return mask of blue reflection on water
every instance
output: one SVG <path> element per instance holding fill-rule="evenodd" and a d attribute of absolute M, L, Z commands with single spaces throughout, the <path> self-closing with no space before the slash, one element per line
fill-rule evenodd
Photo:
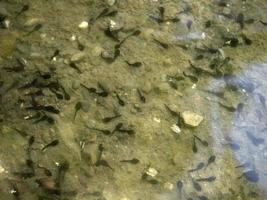
<path fill-rule="evenodd" d="M 226 134 L 221 122 L 225 119 L 221 110 L 222 108 L 213 103 L 211 109 L 213 121 L 212 122 L 212 130 L 216 148 L 215 151 L 223 151 L 226 143 L 233 150 L 234 156 L 242 168 L 244 174 L 243 177 L 252 182 L 257 182 L 260 188 L 267 192 L 267 115 L 267 111 L 265 101 L 267 98 L 267 63 L 263 64 L 253 64 L 248 66 L 247 70 L 234 77 L 230 77 L 225 80 L 217 80 L 211 84 L 211 89 L 216 89 L 220 88 L 224 89 L 228 85 L 236 86 L 243 95 L 242 102 L 244 106 L 234 113 L 230 113 L 232 121 L 229 125 L 230 127 Z M 237 177 L 242 175 L 240 173 Z"/>

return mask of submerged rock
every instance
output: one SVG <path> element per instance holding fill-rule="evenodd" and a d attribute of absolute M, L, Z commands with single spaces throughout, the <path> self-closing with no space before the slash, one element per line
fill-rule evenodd
<path fill-rule="evenodd" d="M 159 172 L 155 169 L 150 167 L 150 168 L 147 169 L 146 173 L 148 176 L 155 177 L 158 173 Z"/>
<path fill-rule="evenodd" d="M 87 29 L 89 24 L 88 23 L 87 21 L 82 21 L 79 25 L 78 27 L 81 29 Z"/>
<path fill-rule="evenodd" d="M 70 60 L 72 61 L 70 62 L 77 62 L 83 60 L 85 57 L 85 53 L 81 52 L 79 52 L 73 55 L 72 56 Z"/>
<path fill-rule="evenodd" d="M 182 113 L 182 117 L 185 124 L 192 127 L 196 127 L 200 125 L 199 124 L 203 121 L 204 117 L 196 113 L 189 111 L 185 111 Z"/>
<path fill-rule="evenodd" d="M 145 173 L 143 174 L 142 179 L 143 179 L 152 184 L 155 184 L 159 183 L 159 182 L 156 177 L 157 177 L 158 173 L 159 172 L 155 169 L 151 167 L 148 167 L 150 168 L 146 169 Z"/>

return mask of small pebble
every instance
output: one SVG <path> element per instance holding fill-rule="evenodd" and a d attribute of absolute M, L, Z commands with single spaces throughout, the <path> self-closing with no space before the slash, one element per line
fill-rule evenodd
<path fill-rule="evenodd" d="M 159 172 L 155 169 L 150 167 L 149 169 L 148 167 L 148 171 L 147 169 L 146 174 L 152 177 L 155 177 L 158 173 Z"/>
<path fill-rule="evenodd" d="M 194 89 L 196 89 L 196 84 L 193 84 L 191 88 Z"/>
<path fill-rule="evenodd" d="M 8 20 L 3 20 L 5 21 L 1 24 L 3 24 L 4 28 L 9 29 L 10 27 L 10 22 L 11 24 L 10 20 L 6 19 Z"/>
<path fill-rule="evenodd" d="M 72 35 L 70 39 L 71 41 L 75 41 L 76 40 L 76 36 L 74 35 Z"/>
<path fill-rule="evenodd" d="M 86 21 L 84 21 L 80 23 L 79 26 L 80 29 L 84 29 L 88 28 L 88 22 Z"/>
<path fill-rule="evenodd" d="M 171 127 L 171 129 L 174 133 L 178 133 L 177 134 L 181 132 L 181 129 L 175 124 L 174 123 Z"/>
<path fill-rule="evenodd" d="M 0 174 L 5 172 L 5 170 L 0 164 Z"/>
<path fill-rule="evenodd" d="M 158 123 L 162 122 L 161 121 L 159 118 L 155 117 L 154 116 L 153 120 Z"/>

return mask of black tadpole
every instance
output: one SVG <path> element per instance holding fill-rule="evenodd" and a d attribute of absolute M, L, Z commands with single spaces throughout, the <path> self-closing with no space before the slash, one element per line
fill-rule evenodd
<path fill-rule="evenodd" d="M 52 60 L 57 56 L 58 56 L 60 52 L 57 48 L 54 52 L 54 53 L 50 58 L 50 60 Z"/>
<path fill-rule="evenodd" d="M 187 171 L 190 173 L 203 169 L 205 165 L 203 162 L 201 162 L 193 169 Z"/>
<path fill-rule="evenodd" d="M 54 140 L 48 144 L 43 147 L 42 150 L 43 151 L 44 151 L 49 147 L 54 147 L 58 145 L 59 144 L 59 140 L 55 139 L 57 140 Z"/>
<path fill-rule="evenodd" d="M 114 132 L 109 131 L 111 130 L 105 129 L 100 129 L 96 128 L 86 127 L 92 130 L 98 131 L 103 133 L 105 135 L 110 135 Z"/>
<path fill-rule="evenodd" d="M 116 133 L 115 132 L 120 130 L 123 126 L 123 123 L 118 123 L 113 130 L 112 133 Z"/>
<path fill-rule="evenodd" d="M 77 65 L 73 62 L 72 61 L 69 65 L 70 67 L 74 69 L 80 74 L 82 73 L 82 72 Z"/>
<path fill-rule="evenodd" d="M 42 24 L 37 24 L 32 30 L 28 32 L 25 36 L 28 36 L 32 33 L 41 29 L 43 26 Z"/>
<path fill-rule="evenodd" d="M 215 162 L 216 158 L 216 157 L 217 156 L 213 155 L 209 157 L 206 167 L 207 167 L 211 164 Z"/>
<path fill-rule="evenodd" d="M 195 134 L 194 137 L 195 138 L 204 146 L 207 147 L 209 145 L 207 141 L 203 140 L 197 136 Z"/>
<path fill-rule="evenodd" d="M 267 26 L 267 22 L 265 22 L 261 20 L 260 19 L 260 23 L 265 26 Z"/>
<path fill-rule="evenodd" d="M 104 123 L 108 123 L 117 118 L 122 117 L 120 116 L 122 115 L 119 114 L 115 115 L 111 117 L 106 117 L 102 119 L 103 124 Z"/>
<path fill-rule="evenodd" d="M 209 176 L 211 177 L 201 178 L 196 179 L 197 182 L 213 182 L 217 179 L 216 178 L 215 176 Z"/>
<path fill-rule="evenodd" d="M 60 86 L 60 87 L 64 95 L 65 100 L 70 100 L 71 99 L 70 95 L 66 92 L 65 88 L 61 85 Z"/>
<path fill-rule="evenodd" d="M 78 111 L 81 110 L 82 106 L 82 103 L 81 102 L 77 102 L 75 106 L 74 121 L 76 117 Z"/>
<path fill-rule="evenodd" d="M 137 92 L 141 101 L 144 103 L 146 102 L 146 98 L 145 97 L 140 90 L 141 89 L 137 89 Z"/>
<path fill-rule="evenodd" d="M 135 62 L 131 63 L 128 61 L 124 61 L 130 66 L 136 68 L 138 68 L 142 66 L 142 63 L 140 62 Z"/>
<path fill-rule="evenodd" d="M 24 12 L 28 11 L 30 7 L 28 4 L 25 4 L 22 8 L 17 14 L 15 17 L 18 17 L 19 16 Z"/>
<path fill-rule="evenodd" d="M 195 136 L 193 139 L 193 145 L 192 149 L 195 154 L 196 152 L 197 154 L 198 150 L 195 140 Z"/>
<path fill-rule="evenodd" d="M 98 167 L 98 166 L 102 166 L 110 168 L 112 171 L 113 169 L 110 165 L 106 160 L 101 160 L 103 159 L 99 160 L 94 164 Z"/>
<path fill-rule="evenodd" d="M 124 162 L 132 164 L 138 164 L 140 161 L 138 159 L 134 158 L 133 159 L 127 160 L 122 160 L 119 162 Z"/>
<path fill-rule="evenodd" d="M 125 106 L 125 103 L 120 97 L 117 93 L 115 93 L 116 97 L 118 100 L 119 105 L 121 106 Z"/>
<path fill-rule="evenodd" d="M 202 188 L 200 184 L 198 183 L 192 178 L 192 183 L 195 190 L 200 191 L 202 190 Z"/>
<path fill-rule="evenodd" d="M 178 190 L 179 199 L 182 199 L 182 194 L 183 182 L 179 180 L 176 185 Z"/>
<path fill-rule="evenodd" d="M 156 43 L 160 45 L 162 48 L 167 49 L 169 48 L 169 45 L 166 43 L 160 41 L 156 39 L 153 39 Z"/>

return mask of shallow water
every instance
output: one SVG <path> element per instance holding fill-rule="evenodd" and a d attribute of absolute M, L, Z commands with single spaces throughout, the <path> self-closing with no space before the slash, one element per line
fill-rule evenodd
<path fill-rule="evenodd" d="M 267 59 L 266 54 L 267 44 L 266 17 L 267 1 L 263 0 L 244 1 L 238 0 L 228 1 L 210 0 L 194 1 L 118 0 L 111 6 L 108 1 L 78 0 L 59 1 L 46 0 L 34 1 L 0 0 L 0 103 L 0 199 L 28 199 L 125 200 L 224 199 L 245 199 L 265 200 L 267 193 L 267 176 L 266 115 Z M 201 123 L 195 127 L 188 126 L 182 116 L 183 111 L 190 111 L 203 117 Z M 89 22 L 88 27 L 79 29 L 79 24 L 84 21 Z M 108 122 L 103 121 L 103 118 L 117 116 Z M 201 163 L 201 169 L 189 173 Z M 20 13 L 24 5 L 30 6 Z"/>

